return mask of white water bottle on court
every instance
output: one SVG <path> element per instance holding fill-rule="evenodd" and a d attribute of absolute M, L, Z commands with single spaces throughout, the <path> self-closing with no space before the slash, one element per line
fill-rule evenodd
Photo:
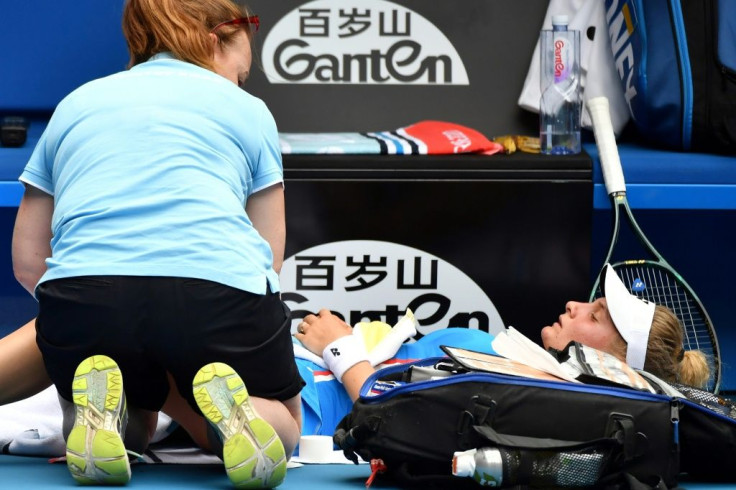
<path fill-rule="evenodd" d="M 460 477 L 473 478 L 480 486 L 497 487 L 506 487 L 520 485 L 526 487 L 533 482 L 535 486 L 546 487 L 582 488 L 597 485 L 609 458 L 605 451 L 592 450 L 585 452 L 561 452 L 548 450 L 538 451 L 534 450 L 502 449 L 494 447 L 483 447 L 454 453 L 452 464 L 452 475 Z"/>
<path fill-rule="evenodd" d="M 540 146 L 542 154 L 563 155 L 581 153 L 581 122 L 582 100 L 580 81 L 580 30 L 568 30 L 568 19 L 566 15 L 554 15 L 552 19 L 553 30 L 542 30 L 540 34 L 541 71 L 540 76 L 541 89 L 540 110 Z"/>
<path fill-rule="evenodd" d="M 454 476 L 473 478 L 480 486 L 500 487 L 503 481 L 503 461 L 499 449 L 490 447 L 486 447 L 454 453 L 452 463 L 452 471 Z"/>

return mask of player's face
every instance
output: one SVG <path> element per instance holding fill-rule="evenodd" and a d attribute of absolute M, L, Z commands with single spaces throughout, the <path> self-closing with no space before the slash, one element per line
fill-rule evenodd
<path fill-rule="evenodd" d="M 566 310 L 555 323 L 542 329 L 541 335 L 544 348 L 564 349 L 572 340 L 587 346 L 613 354 L 617 354 L 613 346 L 620 336 L 612 320 L 604 297 L 590 303 L 582 303 L 570 301 L 566 305 Z"/>

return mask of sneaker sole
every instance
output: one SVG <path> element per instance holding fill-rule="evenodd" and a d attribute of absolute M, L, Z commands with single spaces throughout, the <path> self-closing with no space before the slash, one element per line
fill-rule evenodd
<path fill-rule="evenodd" d="M 66 453 L 67 465 L 72 476 L 80 484 L 124 485 L 131 479 L 130 464 L 120 432 L 120 421 L 125 402 L 123 393 L 122 374 L 116 362 L 105 356 L 97 355 L 85 359 L 76 369 L 72 387 L 73 399 L 75 406 L 75 422 L 67 440 Z"/>
<path fill-rule="evenodd" d="M 193 395 L 200 409 L 206 418 L 215 426 L 224 442 L 223 459 L 228 476 L 236 488 L 272 488 L 282 483 L 286 475 L 286 459 L 283 444 L 271 425 L 258 416 L 252 405 L 246 388 L 240 376 L 228 365 L 221 363 L 213 363 L 200 368 L 193 381 Z"/>

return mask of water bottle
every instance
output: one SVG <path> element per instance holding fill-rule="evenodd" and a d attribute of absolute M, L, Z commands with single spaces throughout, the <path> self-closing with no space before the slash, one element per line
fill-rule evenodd
<path fill-rule="evenodd" d="M 556 155 L 576 154 L 581 151 L 580 125 L 582 105 L 580 81 L 580 31 L 568 29 L 568 20 L 566 15 L 556 15 L 552 17 L 553 30 L 541 30 L 540 37 L 541 69 L 540 130 L 540 147 L 542 153 Z"/>
<path fill-rule="evenodd" d="M 527 486 L 533 483 L 535 486 L 552 487 L 589 487 L 598 484 L 608 460 L 605 453 L 596 451 L 582 452 L 564 452 L 511 449 L 500 449 L 491 446 L 453 453 L 452 472 L 454 476 L 473 478 L 479 485 L 493 487 L 522 485 Z"/>
<path fill-rule="evenodd" d="M 455 452 L 453 456 L 452 465 L 452 472 L 454 476 L 463 477 L 471 477 L 478 483 L 483 486 L 500 487 L 503 481 L 503 460 L 499 449 L 488 447 L 473 449 L 461 452 Z"/>

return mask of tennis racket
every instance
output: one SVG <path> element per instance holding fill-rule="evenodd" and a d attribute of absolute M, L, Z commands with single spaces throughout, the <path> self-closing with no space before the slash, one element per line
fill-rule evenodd
<path fill-rule="evenodd" d="M 587 105 L 592 121 L 602 171 L 607 192 L 612 202 L 613 216 L 613 229 L 610 243 L 604 263 L 610 263 L 631 293 L 656 304 L 667 306 L 679 319 L 684 329 L 684 348 L 688 350 L 697 349 L 704 353 L 711 363 L 711 376 L 707 389 L 717 394 L 721 380 L 721 363 L 718 343 L 709 315 L 693 290 L 682 277 L 653 246 L 636 222 L 626 196 L 626 186 L 610 117 L 608 101 L 604 96 L 588 100 Z M 626 221 L 650 257 L 611 262 L 617 245 L 622 220 Z M 602 296 L 600 285 L 600 273 L 591 291 L 591 300 Z"/>

